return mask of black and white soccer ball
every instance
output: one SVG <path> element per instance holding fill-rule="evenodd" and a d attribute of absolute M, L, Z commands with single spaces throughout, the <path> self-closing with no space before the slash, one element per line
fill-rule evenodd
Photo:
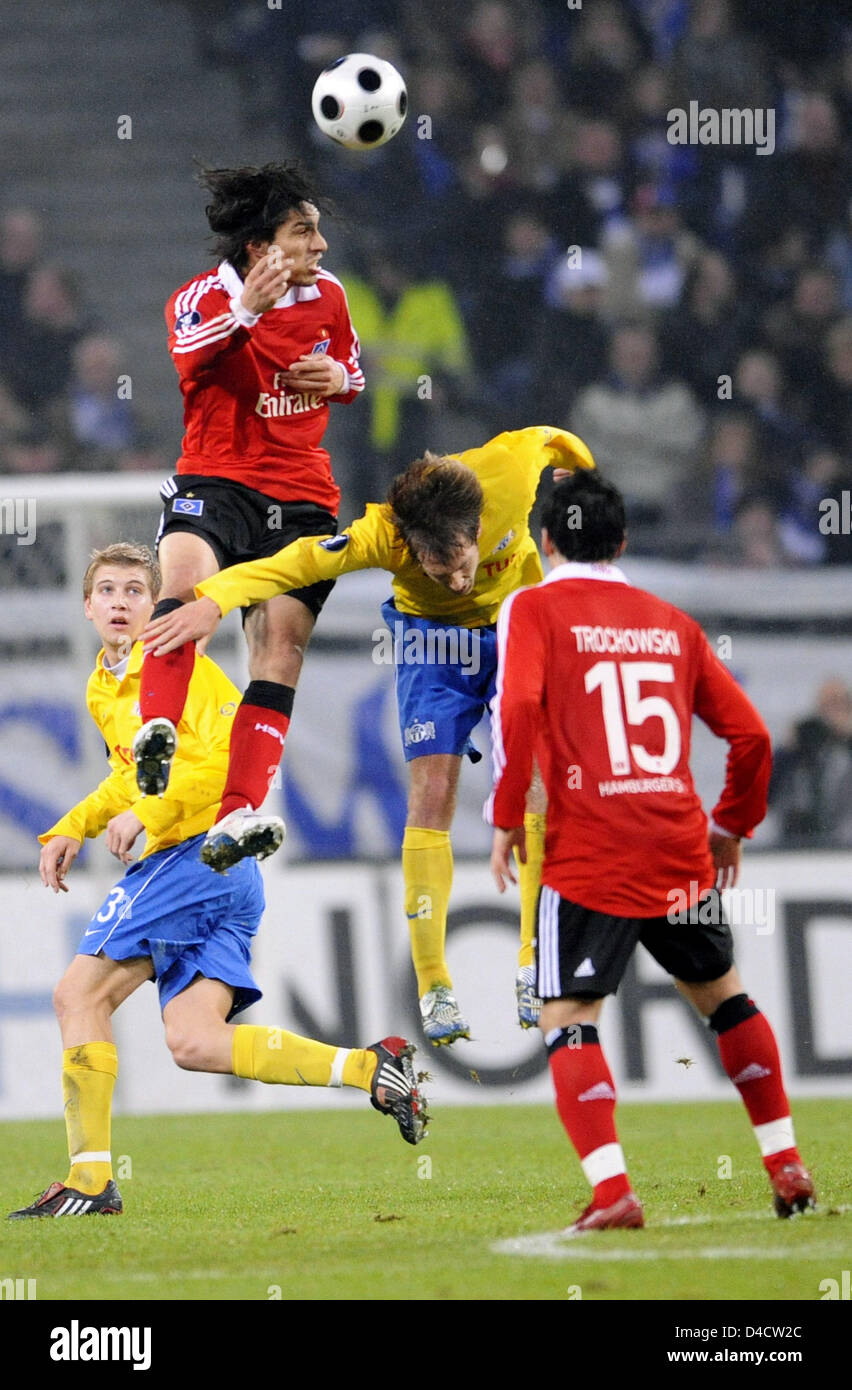
<path fill-rule="evenodd" d="M 312 96 L 312 110 L 317 125 L 330 138 L 349 149 L 370 149 L 384 144 L 397 134 L 404 122 L 407 110 L 407 90 L 403 78 L 392 63 L 369 54 L 353 53 L 338 59 L 321 73 L 314 86 Z"/>

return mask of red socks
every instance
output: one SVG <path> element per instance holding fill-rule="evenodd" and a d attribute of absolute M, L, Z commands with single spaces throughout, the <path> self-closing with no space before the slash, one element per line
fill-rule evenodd
<path fill-rule="evenodd" d="M 770 1176 L 785 1163 L 801 1161 L 796 1147 L 790 1109 L 783 1082 L 780 1057 L 775 1037 L 769 1022 L 744 993 L 723 1002 L 710 1019 L 710 1026 L 717 1034 L 719 1052 L 725 1071 L 739 1091 L 751 1120 L 766 1168 Z"/>
<path fill-rule="evenodd" d="M 175 651 L 162 656 L 155 656 L 150 652 L 144 656 L 141 672 L 140 691 L 140 712 L 143 724 L 155 717 L 168 717 L 176 727 L 181 719 L 194 666 L 196 650 L 195 642 L 187 642 Z M 181 600 L 175 598 L 160 600 L 152 612 L 152 621 L 182 606 Z"/>
<path fill-rule="evenodd" d="M 234 810 L 248 805 L 256 810 L 264 801 L 280 762 L 292 710 L 295 691 L 292 687 L 266 681 L 251 681 L 235 716 L 231 737 L 228 774 L 217 822 Z"/>
<path fill-rule="evenodd" d="M 551 1073 L 556 1093 L 556 1106 L 564 1127 L 580 1158 L 585 1176 L 594 1189 L 594 1206 L 606 1207 L 631 1190 L 626 1171 L 623 1153 L 617 1137 L 614 1117 L 616 1097 L 612 1076 L 598 1039 L 595 1025 L 575 1024 L 548 1034 L 546 1039 Z"/>

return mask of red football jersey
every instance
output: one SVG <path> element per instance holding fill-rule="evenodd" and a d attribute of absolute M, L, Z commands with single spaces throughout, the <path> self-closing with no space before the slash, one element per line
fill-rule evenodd
<path fill-rule="evenodd" d="M 503 603 L 498 623 L 499 665 L 492 719 L 495 789 L 485 813 L 493 825 L 508 828 L 521 825 L 535 754 L 549 795 L 543 882 L 562 896 L 591 909 L 618 916 L 664 916 L 673 905 L 694 899 L 715 882 L 715 870 L 708 846 L 708 824 L 688 767 L 693 713 L 730 744 L 724 791 L 712 814 L 715 824 L 736 836 L 750 836 L 765 814 L 771 763 L 770 738 L 763 721 L 736 681 L 713 653 L 698 623 L 669 603 L 631 586 L 617 566 L 566 562 L 553 569 L 539 586 L 518 591 Z"/>
<path fill-rule="evenodd" d="M 165 309 L 171 355 L 179 375 L 184 402 L 185 433 L 177 468 L 178 474 L 204 474 L 231 479 L 282 501 L 311 501 L 336 514 L 341 494 L 332 476 L 329 453 L 320 446 L 326 428 L 330 401 L 350 402 L 365 386 L 358 360 L 359 343 L 351 322 L 343 286 L 331 273 L 321 269 L 316 285 L 291 287 L 270 310 L 258 316 L 248 312 L 240 302 L 244 283 L 228 260 L 194 279 L 173 293 Z M 332 397 L 290 391 L 282 385 L 281 374 L 302 355 L 326 352 L 346 369 L 346 390 Z"/>

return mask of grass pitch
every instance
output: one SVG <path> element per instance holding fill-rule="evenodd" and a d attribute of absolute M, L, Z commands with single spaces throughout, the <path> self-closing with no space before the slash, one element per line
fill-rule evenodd
<path fill-rule="evenodd" d="M 121 1218 L 26 1221 L 0 1224 L 0 1277 L 36 1278 L 38 1300 L 382 1300 L 820 1300 L 820 1282 L 847 1269 L 852 1219 L 849 1144 L 852 1101 L 819 1100 L 794 1105 L 799 1145 L 818 1183 L 819 1211 L 786 1222 L 773 1217 L 769 1188 L 744 1111 L 738 1102 L 619 1106 L 619 1128 L 634 1186 L 645 1204 L 645 1231 L 602 1232 L 565 1243 L 556 1234 L 586 1205 L 588 1189 L 553 1109 L 547 1106 L 437 1108 L 429 1138 L 416 1149 L 404 1145 L 391 1121 L 366 1111 L 115 1119 L 113 1153 L 132 1157 L 132 1178 L 118 1178 L 126 1212 Z M 6 1211 L 22 1205 L 51 1180 L 66 1177 L 61 1118 L 56 1121 L 0 1124 L 0 1190 Z"/>

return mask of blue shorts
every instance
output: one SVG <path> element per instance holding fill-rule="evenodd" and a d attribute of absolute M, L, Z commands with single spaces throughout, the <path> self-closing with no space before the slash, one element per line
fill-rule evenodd
<path fill-rule="evenodd" d="M 161 1010 L 199 975 L 224 982 L 235 990 L 230 1017 L 262 998 L 250 969 L 251 946 L 265 906 L 263 883 L 256 859 L 241 860 L 225 877 L 212 871 L 198 856 L 205 836 L 198 835 L 176 846 L 159 851 L 131 865 L 88 924 L 77 953 L 95 956 L 102 952 L 115 961 L 147 956 L 152 960 L 159 992 Z"/>
<path fill-rule="evenodd" d="M 453 626 L 431 619 L 403 614 L 390 599 L 381 610 L 393 638 L 397 701 L 405 761 L 428 755 L 444 753 L 469 756 L 474 763 L 482 758 L 470 736 L 494 697 L 497 663 L 497 647 L 495 627 L 470 628 Z"/>

